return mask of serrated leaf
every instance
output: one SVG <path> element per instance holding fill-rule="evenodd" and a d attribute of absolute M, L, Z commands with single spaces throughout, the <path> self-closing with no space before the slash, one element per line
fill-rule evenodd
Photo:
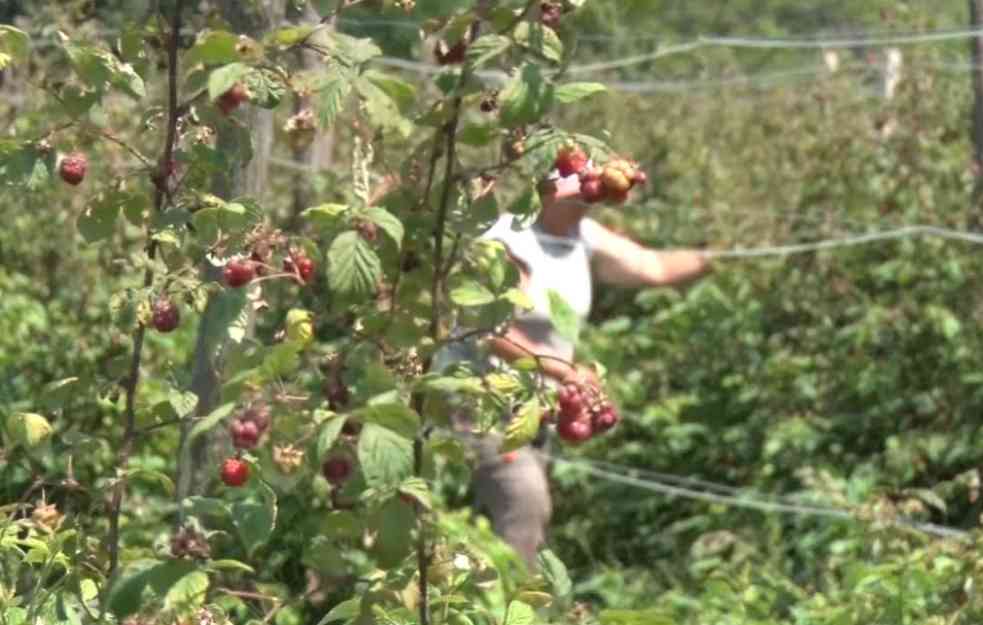
<path fill-rule="evenodd" d="M 287 377 L 300 367 L 300 345 L 289 341 L 274 346 L 268 350 L 261 366 L 261 371 L 264 378 L 270 380 L 274 380 Z"/>
<path fill-rule="evenodd" d="M 399 488 L 399 492 L 404 495 L 410 497 L 420 504 L 425 509 L 430 509 L 432 506 L 430 490 L 425 480 L 418 477 L 413 477 L 406 480 Z"/>
<path fill-rule="evenodd" d="M 545 580 L 549 584 L 554 595 L 558 597 L 565 597 L 572 591 L 572 583 L 565 565 L 551 550 L 546 549 L 539 552 L 537 558 L 539 565 L 539 569 Z"/>
<path fill-rule="evenodd" d="M 535 610 L 529 605 L 520 601 L 513 600 L 509 604 L 502 625 L 533 625 L 536 619 Z"/>
<path fill-rule="evenodd" d="M 268 485 L 260 484 L 257 489 L 263 501 L 241 501 L 232 505 L 232 519 L 247 554 L 251 557 L 255 554 L 256 550 L 267 542 L 272 535 L 276 525 L 278 510 L 276 495 Z"/>
<path fill-rule="evenodd" d="M 525 402 L 513 416 L 506 426 L 505 435 L 501 448 L 502 453 L 518 449 L 527 445 L 535 438 L 539 431 L 542 412 L 542 408 L 538 400 L 532 399 Z"/>
<path fill-rule="evenodd" d="M 400 111 L 406 111 L 415 105 L 417 98 L 417 90 L 415 86 L 397 77 L 375 70 L 370 69 L 363 72 L 362 76 L 388 95 L 396 104 Z"/>
<path fill-rule="evenodd" d="M 194 440 L 202 434 L 208 431 L 232 413 L 235 408 L 235 402 L 229 402 L 218 407 L 206 416 L 195 423 L 189 432 L 187 441 L 189 445 Z"/>
<path fill-rule="evenodd" d="M 481 36 L 468 46 L 466 53 L 466 62 L 477 68 L 497 56 L 507 51 L 512 44 L 511 40 L 507 37 L 494 33 Z"/>
<path fill-rule="evenodd" d="M 185 54 L 184 65 L 189 67 L 199 63 L 210 65 L 225 64 L 240 61 L 240 55 L 237 50 L 238 35 L 225 31 L 207 31 L 200 34 L 194 46 Z"/>
<path fill-rule="evenodd" d="M 573 342 L 577 341 L 579 337 L 580 327 L 580 319 L 575 312 L 559 293 L 552 289 L 547 290 L 550 307 L 550 319 L 558 334 L 564 338 Z"/>
<path fill-rule="evenodd" d="M 23 31 L 7 24 L 0 24 L 0 53 L 5 54 L 10 61 L 20 61 L 25 60 L 29 57 L 30 51 L 30 37 Z M 0 70 L 4 69 L 8 63 L 0 63 Z"/>
<path fill-rule="evenodd" d="M 328 266 L 328 281 L 332 290 L 351 295 L 368 295 L 376 290 L 377 282 L 381 274 L 381 263 L 375 252 L 356 231 L 348 231 L 335 238 L 327 252 Z"/>
<path fill-rule="evenodd" d="M 371 38 L 358 38 L 336 31 L 329 31 L 326 38 L 328 46 L 338 60 L 350 66 L 359 65 L 371 59 L 382 55 L 382 51 Z"/>
<path fill-rule="evenodd" d="M 352 79 L 348 74 L 342 72 L 324 83 L 322 87 L 317 90 L 315 101 L 319 124 L 321 128 L 327 129 L 333 125 L 340 111 L 344 108 L 345 100 L 352 88 Z"/>
<path fill-rule="evenodd" d="M 492 292 L 478 282 L 471 280 L 467 280 L 460 283 L 450 291 L 450 295 L 451 301 L 460 306 L 471 307 L 484 305 L 495 301 L 496 297 Z"/>
<path fill-rule="evenodd" d="M 569 83 L 558 86 L 555 90 L 555 97 L 556 101 L 562 104 L 569 104 L 598 93 L 606 92 L 607 88 L 604 84 L 593 82 L 578 82 L 576 83 Z"/>
<path fill-rule="evenodd" d="M 411 534 L 415 524 L 415 513 L 413 509 L 398 499 L 391 499 L 384 504 L 377 517 L 378 528 L 376 541 L 373 545 L 372 552 L 379 567 L 385 570 L 393 568 L 399 565 L 409 553 L 413 546 Z"/>
<path fill-rule="evenodd" d="M 319 227 L 334 227 L 342 222 L 342 218 L 350 209 L 347 205 L 330 203 L 311 207 L 304 210 L 301 214 L 302 217 L 309 220 Z"/>
<path fill-rule="evenodd" d="M 306 24 L 304 25 L 281 28 L 273 31 L 264 37 L 264 43 L 267 45 L 273 45 L 285 48 L 296 45 L 308 39 L 319 27 L 315 25 Z"/>
<path fill-rule="evenodd" d="M 360 466 L 367 484 L 371 487 L 381 490 L 394 489 L 412 474 L 413 462 L 412 444 L 410 440 L 384 427 L 370 423 L 364 425 L 360 435 L 357 449 Z"/>
<path fill-rule="evenodd" d="M 279 105 L 286 93 L 286 86 L 276 72 L 266 68 L 251 70 L 244 78 L 244 82 L 250 94 L 250 102 L 257 106 L 268 109 L 272 109 Z"/>
<path fill-rule="evenodd" d="M 40 444 L 53 433 L 53 428 L 45 417 L 36 413 L 20 412 L 14 412 L 8 416 L 6 424 L 8 434 L 14 443 L 30 449 Z"/>
<path fill-rule="evenodd" d="M 252 574 L 256 571 L 251 566 L 238 560 L 228 559 L 221 559 L 219 560 L 213 560 L 208 563 L 209 568 L 215 570 L 227 570 L 238 571 Z"/>
<path fill-rule="evenodd" d="M 120 581 L 113 587 L 113 591 L 109 599 L 109 609 L 121 619 L 139 610 L 143 604 L 142 595 L 146 589 L 151 588 L 160 596 L 165 595 L 172 586 L 195 569 L 196 565 L 188 560 L 172 560 L 160 563 L 144 561 L 132 567 L 125 573 Z"/>
<path fill-rule="evenodd" d="M 401 246 L 404 235 L 404 227 L 401 221 L 394 215 L 382 207 L 373 206 L 369 207 L 362 211 L 361 215 L 382 229 L 395 244 L 398 248 Z"/>
<path fill-rule="evenodd" d="M 517 43 L 540 56 L 556 63 L 561 63 L 563 56 L 563 43 L 555 31 L 539 22 L 522 20 L 516 27 L 513 35 Z"/>
<path fill-rule="evenodd" d="M 89 243 L 94 243 L 110 237 L 114 231 L 120 212 L 119 206 L 111 202 L 103 201 L 89 205 L 77 221 L 77 226 L 84 239 Z"/>
<path fill-rule="evenodd" d="M 399 108 L 390 96 L 372 82 L 364 78 L 358 78 L 353 85 L 361 97 L 362 104 L 370 123 L 373 127 L 383 131 L 393 131 L 407 138 L 412 131 L 412 123 L 402 115 Z"/>
<path fill-rule="evenodd" d="M 233 62 L 218 68 L 210 73 L 208 83 L 209 99 L 214 100 L 218 98 L 237 83 L 244 80 L 251 70 L 249 66 L 237 62 Z"/>
<path fill-rule="evenodd" d="M 204 571 L 193 571 L 175 582 L 168 590 L 164 598 L 164 609 L 174 611 L 185 612 L 193 610 L 203 605 L 209 585 L 209 577 Z"/>
<path fill-rule="evenodd" d="M 334 445 L 346 421 L 345 416 L 335 416 L 321 425 L 317 440 L 315 457 L 318 462 L 325 457 Z"/>
<path fill-rule="evenodd" d="M 318 623 L 318 625 L 327 625 L 330 623 L 343 620 L 353 620 L 361 614 L 361 597 L 355 597 L 344 601 L 334 606 Z"/>
<path fill-rule="evenodd" d="M 195 409 L 198 403 L 198 396 L 194 393 L 190 391 L 180 391 L 176 389 L 171 389 L 168 393 L 168 401 L 178 416 L 182 418 L 192 413 Z"/>
<path fill-rule="evenodd" d="M 535 64 L 526 64 L 508 81 L 499 98 L 500 106 L 500 120 L 506 127 L 514 127 L 533 123 L 537 121 L 552 108 L 554 97 L 554 86 L 548 82 L 539 66 Z"/>
<path fill-rule="evenodd" d="M 494 141 L 499 135 L 498 127 L 493 124 L 468 124 L 462 128 L 458 136 L 458 142 L 466 145 L 478 147 L 488 145 Z"/>
<path fill-rule="evenodd" d="M 382 403 L 380 404 L 370 404 L 358 410 L 353 414 L 366 423 L 374 423 L 394 431 L 407 437 L 415 437 L 419 424 L 419 415 L 407 405 L 400 403 Z"/>

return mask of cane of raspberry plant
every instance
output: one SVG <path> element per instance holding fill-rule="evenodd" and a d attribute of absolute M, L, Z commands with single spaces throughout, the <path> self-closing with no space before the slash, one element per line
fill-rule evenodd
<path fill-rule="evenodd" d="M 173 331 L 180 325 L 180 311 L 176 304 L 169 298 L 162 297 L 155 302 L 152 309 L 152 325 L 158 332 L 167 333 Z"/>
<path fill-rule="evenodd" d="M 220 475 L 223 483 L 230 487 L 240 487 L 248 481 L 250 474 L 249 464 L 239 458 L 234 457 L 228 458 L 223 462 Z"/>
<path fill-rule="evenodd" d="M 59 165 L 59 174 L 63 181 L 71 185 L 76 186 L 80 184 L 84 179 L 86 175 L 88 163 L 85 154 L 79 152 L 75 152 L 62 158 Z"/>
<path fill-rule="evenodd" d="M 227 262 L 223 271 L 223 278 L 228 286 L 234 288 L 239 288 L 251 282 L 255 276 L 255 267 L 253 261 L 246 259 L 234 259 Z"/>

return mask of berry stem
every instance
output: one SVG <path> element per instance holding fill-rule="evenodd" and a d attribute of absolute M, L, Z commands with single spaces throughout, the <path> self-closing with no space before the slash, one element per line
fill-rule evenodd
<path fill-rule="evenodd" d="M 113 488 L 109 511 L 109 529 L 107 538 L 109 557 L 108 582 L 104 588 L 103 603 L 109 598 L 118 578 L 120 547 L 120 519 L 126 486 L 125 471 L 133 452 L 138 435 L 135 412 L 136 397 L 138 389 L 146 325 L 140 322 L 134 332 L 133 349 L 128 375 L 124 383 L 125 401 L 124 416 L 125 428 L 116 463 L 116 481 Z M 177 134 L 178 112 L 177 96 L 178 80 L 178 49 L 184 0 L 175 0 L 168 50 L 168 122 L 162 156 L 160 163 L 167 163 L 172 159 Z M 164 209 L 165 192 L 155 185 L 153 192 L 154 211 L 160 213 Z M 144 287 L 148 288 L 154 283 L 153 263 L 149 263 L 144 275 Z M 148 257 L 153 261 L 157 252 L 157 241 L 150 237 L 146 246 Z"/>

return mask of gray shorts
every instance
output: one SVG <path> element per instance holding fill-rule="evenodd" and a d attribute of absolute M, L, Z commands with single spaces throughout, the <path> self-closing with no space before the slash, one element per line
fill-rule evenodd
<path fill-rule="evenodd" d="M 538 548 L 545 542 L 547 529 L 552 513 L 552 508 L 546 471 L 546 458 L 541 450 L 527 445 L 513 453 L 503 455 L 499 451 L 501 440 L 500 435 L 486 435 L 473 440 L 472 445 L 477 454 L 477 465 L 472 475 L 475 495 L 475 508 L 490 518 L 494 531 L 517 550 L 531 567 L 535 567 Z"/>

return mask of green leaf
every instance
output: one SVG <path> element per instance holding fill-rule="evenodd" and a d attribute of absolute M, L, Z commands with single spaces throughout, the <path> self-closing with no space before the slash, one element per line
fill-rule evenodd
<path fill-rule="evenodd" d="M 555 31 L 539 22 L 524 21 L 517 25 L 513 34 L 517 43 L 543 58 L 556 63 L 561 63 L 563 56 L 563 43 Z"/>
<path fill-rule="evenodd" d="M 407 437 L 415 437 L 419 424 L 419 415 L 407 405 L 400 403 L 382 403 L 380 404 L 371 404 L 358 410 L 353 414 L 366 423 L 374 423 L 394 431 Z"/>
<path fill-rule="evenodd" d="M 165 562 L 158 563 L 151 561 L 139 562 L 124 573 L 120 582 L 116 584 L 109 598 L 109 609 L 121 619 L 140 610 L 144 603 L 142 598 L 143 592 L 149 588 L 155 591 L 159 596 L 163 596 L 181 579 L 195 570 L 196 566 L 193 562 L 185 560 L 172 560 Z"/>
<path fill-rule="evenodd" d="M 495 301 L 496 297 L 492 292 L 478 282 L 471 280 L 464 280 L 451 290 L 450 295 L 451 301 L 460 306 L 471 307 L 484 305 Z"/>
<path fill-rule="evenodd" d="M 548 289 L 547 293 L 550 305 L 550 319 L 559 335 L 573 342 L 578 341 L 580 330 L 580 320 L 576 313 L 556 290 Z"/>
<path fill-rule="evenodd" d="M 409 136 L 413 127 L 412 123 L 402 115 L 399 108 L 394 101 L 388 94 L 366 78 L 358 78 L 353 85 L 361 97 L 362 104 L 372 127 L 385 131 L 391 131 L 396 132 L 404 138 Z"/>
<path fill-rule="evenodd" d="M 190 391 L 181 391 L 171 388 L 168 393 L 168 401 L 178 416 L 183 418 L 191 414 L 197 406 L 198 402 L 198 396 L 194 393 Z"/>
<path fill-rule="evenodd" d="M 334 606 L 318 623 L 318 625 L 326 625 L 333 622 L 341 620 L 352 620 L 358 617 L 361 612 L 361 597 L 355 597 L 344 601 Z"/>
<path fill-rule="evenodd" d="M 409 553 L 414 544 L 410 537 L 415 524 L 415 512 L 412 507 L 407 505 L 397 498 L 389 500 L 380 510 L 377 517 L 378 529 L 376 541 L 373 545 L 373 554 L 376 558 L 378 566 L 384 570 L 393 568 L 399 565 Z"/>
<path fill-rule="evenodd" d="M 458 142 L 466 145 L 478 147 L 489 145 L 498 137 L 499 133 L 497 126 L 493 124 L 468 124 L 462 128 L 458 136 Z"/>
<path fill-rule="evenodd" d="M 538 213 L 542 206 L 539 193 L 535 188 L 527 188 L 510 206 L 509 211 L 515 215 L 532 215 Z"/>
<path fill-rule="evenodd" d="M 417 477 L 411 477 L 399 486 L 399 492 L 412 498 L 419 503 L 426 509 L 431 509 L 432 505 L 430 489 L 424 479 Z"/>
<path fill-rule="evenodd" d="M 562 104 L 569 104 L 598 93 L 606 92 L 607 88 L 604 84 L 593 82 L 579 82 L 575 83 L 569 83 L 556 87 L 555 94 L 556 101 Z"/>
<path fill-rule="evenodd" d="M 214 100 L 226 92 L 234 85 L 239 82 L 243 81 L 250 72 L 251 68 L 245 64 L 234 62 L 218 68 L 211 72 L 208 82 L 209 99 Z"/>
<path fill-rule="evenodd" d="M 39 414 L 24 412 L 14 412 L 8 416 L 6 423 L 7 432 L 14 444 L 30 449 L 39 445 L 53 433 L 53 428 L 45 417 Z"/>
<path fill-rule="evenodd" d="M 278 509 L 276 495 L 268 485 L 260 484 L 258 488 L 262 501 L 241 501 L 232 505 L 232 519 L 247 554 L 252 558 L 258 548 L 267 543 L 276 526 Z"/>
<path fill-rule="evenodd" d="M 382 55 L 382 50 L 375 44 L 371 38 L 358 38 L 335 31 L 328 31 L 326 36 L 328 46 L 338 60 L 350 66 L 360 65 L 371 59 Z"/>
<path fill-rule="evenodd" d="M 0 70 L 5 69 L 9 65 L 11 61 L 23 61 L 29 58 L 30 48 L 30 37 L 23 31 L 7 24 L 0 24 Z"/>
<path fill-rule="evenodd" d="M 554 595 L 558 597 L 564 597 L 570 594 L 573 586 L 566 567 L 563 563 L 552 551 L 547 549 L 539 552 L 537 556 L 540 571 L 546 581 L 550 586 Z"/>
<path fill-rule="evenodd" d="M 466 53 L 466 62 L 475 68 L 477 68 L 497 56 L 507 51 L 512 44 L 511 40 L 507 37 L 497 34 L 486 34 L 475 40 L 472 44 L 468 46 Z"/>
<path fill-rule="evenodd" d="M 187 612 L 198 608 L 204 603 L 209 585 L 209 577 L 204 571 L 192 571 L 175 582 L 167 592 L 164 598 L 164 610 Z"/>
<path fill-rule="evenodd" d="M 305 209 L 301 214 L 302 217 L 309 220 L 317 226 L 323 228 L 331 228 L 335 227 L 342 222 L 342 218 L 350 209 L 347 205 L 330 203 L 316 206 Z"/>
<path fill-rule="evenodd" d="M 208 431 L 232 413 L 236 406 L 235 402 L 229 402 L 218 407 L 206 416 L 196 422 L 189 432 L 187 440 L 189 444 L 199 436 Z"/>
<path fill-rule="evenodd" d="M 345 100 L 352 88 L 352 78 L 345 72 L 340 72 L 324 82 L 322 86 L 316 90 L 316 96 L 315 101 L 319 124 L 322 128 L 327 129 L 333 125 L 340 111 L 344 108 Z"/>
<path fill-rule="evenodd" d="M 535 64 L 525 64 L 518 73 L 509 80 L 500 96 L 500 119 L 505 126 L 512 127 L 519 126 L 536 122 L 552 108 L 554 97 L 554 88 L 543 75 L 540 67 Z"/>
<path fill-rule="evenodd" d="M 237 560 L 229 559 L 221 559 L 219 560 L 213 560 L 208 562 L 208 567 L 213 570 L 228 570 L 242 572 L 251 574 L 255 573 L 255 569 L 247 564 Z"/>
<path fill-rule="evenodd" d="M 367 295 L 375 292 L 378 280 L 381 275 L 381 263 L 375 252 L 369 245 L 356 231 L 348 231 L 335 238 L 327 252 L 328 266 L 328 281 L 331 289 L 346 294 L 357 295 Z"/>
<path fill-rule="evenodd" d="M 535 610 L 528 604 L 518 601 L 511 601 L 508 605 L 505 618 L 504 619 L 502 625 L 533 625 L 536 620 Z"/>
<path fill-rule="evenodd" d="M 413 454 L 411 441 L 391 430 L 375 424 L 369 423 L 364 425 L 359 437 L 357 452 L 362 472 L 368 485 L 379 490 L 395 489 L 412 474 L 413 462 Z"/>
<path fill-rule="evenodd" d="M 288 377 L 300 367 L 300 353 L 302 346 L 294 342 L 288 341 L 269 348 L 261 366 L 261 371 L 264 378 L 270 381 Z"/>
<path fill-rule="evenodd" d="M 678 621 L 673 617 L 662 610 L 658 609 L 648 609 L 646 610 L 602 610 L 598 616 L 601 625 L 677 625 Z"/>
<path fill-rule="evenodd" d="M 158 470 L 137 468 L 128 471 L 129 476 L 134 477 L 142 477 L 161 485 L 168 495 L 173 495 L 175 491 L 175 485 L 169 476 Z"/>
<path fill-rule="evenodd" d="M 505 435 L 501 448 L 502 453 L 518 449 L 530 443 L 538 435 L 542 413 L 542 407 L 536 398 L 525 401 L 506 426 Z"/>
<path fill-rule="evenodd" d="M 249 72 L 244 78 L 244 82 L 250 94 L 250 103 L 263 108 L 270 109 L 277 107 L 286 94 L 286 87 L 278 73 L 262 67 Z"/>
<path fill-rule="evenodd" d="M 402 222 L 394 215 L 382 207 L 373 206 L 367 208 L 361 212 L 361 215 L 382 229 L 398 248 L 401 246 L 404 235 L 404 228 Z"/>
<path fill-rule="evenodd" d="M 317 440 L 316 449 L 316 455 L 315 459 L 318 463 L 324 458 L 334 445 L 346 421 L 346 417 L 336 415 L 322 424 Z"/>
<path fill-rule="evenodd" d="M 417 98 L 417 90 L 415 86 L 394 76 L 375 70 L 370 69 L 363 72 L 362 76 L 371 82 L 390 97 L 396 104 L 400 111 L 406 111 L 415 105 Z"/>
<path fill-rule="evenodd" d="M 304 25 L 281 28 L 268 33 L 264 38 L 264 44 L 277 46 L 282 48 L 286 48 L 294 46 L 308 39 L 318 28 L 318 26 L 309 24 Z"/>
<path fill-rule="evenodd" d="M 205 31 L 199 35 L 197 40 L 191 49 L 186 53 L 183 65 L 189 67 L 198 63 L 203 63 L 207 65 L 213 65 L 233 63 L 240 60 L 240 55 L 237 50 L 238 35 L 225 31 Z"/>
<path fill-rule="evenodd" d="M 120 205 L 103 200 L 89 205 L 77 221 L 77 226 L 84 239 L 89 243 L 94 243 L 110 237 L 114 231 L 117 220 L 120 214 Z"/>

